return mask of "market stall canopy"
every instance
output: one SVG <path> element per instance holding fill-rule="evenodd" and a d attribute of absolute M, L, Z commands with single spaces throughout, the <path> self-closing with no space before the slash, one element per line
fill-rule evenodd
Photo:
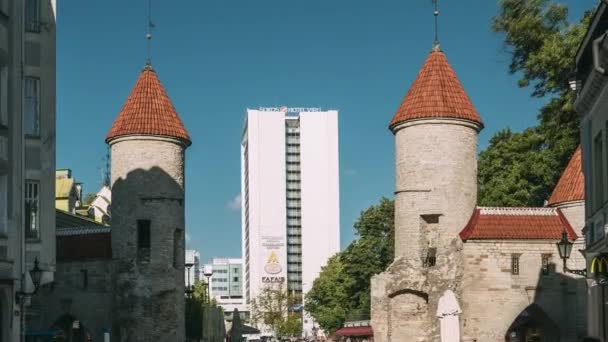
<path fill-rule="evenodd" d="M 357 326 L 355 327 L 345 327 L 340 329 L 335 332 L 335 335 L 339 336 L 352 337 L 362 337 L 373 336 L 373 330 L 371 326 Z"/>

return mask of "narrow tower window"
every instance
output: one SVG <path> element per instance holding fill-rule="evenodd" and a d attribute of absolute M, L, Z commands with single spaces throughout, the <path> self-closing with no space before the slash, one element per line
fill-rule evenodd
<path fill-rule="evenodd" d="M 519 275 L 520 267 L 519 269 L 520 254 L 512 254 L 511 257 L 511 274 L 514 275 Z"/>
<path fill-rule="evenodd" d="M 551 254 L 543 254 L 541 255 L 542 269 L 542 274 L 545 275 L 549 275 L 550 271 L 550 268 Z"/>
<path fill-rule="evenodd" d="M 83 283 L 82 284 L 83 289 L 87 289 L 88 285 L 88 270 L 84 269 L 82 269 L 81 272 L 83 277 L 82 278 Z"/>
<path fill-rule="evenodd" d="M 179 229 L 174 230 L 173 259 L 173 267 L 175 268 L 179 268 L 180 266 L 179 261 L 183 258 L 180 258 L 181 252 L 181 248 L 182 234 L 183 230 Z"/>
<path fill-rule="evenodd" d="M 138 237 L 137 235 L 138 258 L 141 261 L 149 261 L 150 257 L 151 239 L 151 234 L 150 230 L 151 222 L 150 220 L 137 220 L 137 229 Z"/>

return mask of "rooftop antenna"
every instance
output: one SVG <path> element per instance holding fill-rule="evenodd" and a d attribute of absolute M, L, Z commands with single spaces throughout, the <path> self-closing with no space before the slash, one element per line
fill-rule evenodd
<path fill-rule="evenodd" d="M 439 13 L 437 1 L 439 0 L 432 0 L 432 2 L 434 6 L 434 15 L 435 21 L 434 19 L 435 29 L 435 37 L 433 51 L 440 51 L 439 39 L 438 34 L 438 19 Z"/>
<path fill-rule="evenodd" d="M 146 35 L 147 43 L 147 57 L 146 66 L 151 66 L 151 40 L 152 38 L 151 29 L 155 27 L 154 23 L 152 22 L 151 15 L 151 9 L 152 5 L 151 0 L 148 0 L 148 16 L 147 31 Z"/>

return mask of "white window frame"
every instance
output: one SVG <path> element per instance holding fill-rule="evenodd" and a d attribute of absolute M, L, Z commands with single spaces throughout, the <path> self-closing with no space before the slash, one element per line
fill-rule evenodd
<path fill-rule="evenodd" d="M 40 239 L 40 182 L 37 180 L 26 180 L 25 185 L 25 192 L 24 197 L 26 206 L 24 214 L 26 218 L 25 223 L 25 231 L 27 239 Z"/>
<path fill-rule="evenodd" d="M 31 137 L 40 137 L 40 124 L 41 120 L 40 105 L 40 79 L 36 77 L 27 76 L 24 80 L 24 131 L 26 136 Z M 33 109 L 33 112 L 29 111 Z"/>

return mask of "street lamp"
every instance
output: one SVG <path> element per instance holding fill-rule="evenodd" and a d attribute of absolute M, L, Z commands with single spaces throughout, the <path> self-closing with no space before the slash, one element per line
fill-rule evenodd
<path fill-rule="evenodd" d="M 32 292 L 17 291 L 15 294 L 15 300 L 16 304 L 19 304 L 21 300 L 24 296 L 30 296 L 36 294 L 39 288 L 43 271 L 39 267 L 39 262 L 37 256 L 34 261 L 34 266 L 29 272 L 31 278 L 34 286 L 34 291 Z"/>
<path fill-rule="evenodd" d="M 213 274 L 213 266 L 210 264 L 206 264 L 208 265 L 204 265 L 203 270 L 203 274 L 207 279 L 208 295 L 208 299 L 210 303 L 211 300 L 211 289 L 210 278 Z"/>
<path fill-rule="evenodd" d="M 569 269 L 567 266 L 567 259 L 570 257 L 573 245 L 573 242 L 569 241 L 567 233 L 565 230 L 562 233 L 562 237 L 560 241 L 556 243 L 560 257 L 563 261 L 563 273 L 571 273 L 579 275 L 586 277 L 587 273 L 586 269 L 578 270 Z"/>
<path fill-rule="evenodd" d="M 194 292 L 191 285 L 190 278 L 190 270 L 193 266 L 195 264 L 191 263 L 186 263 L 185 266 L 187 270 L 187 287 L 185 291 L 186 295 L 187 293 L 188 298 L 191 298 L 192 293 Z"/>

